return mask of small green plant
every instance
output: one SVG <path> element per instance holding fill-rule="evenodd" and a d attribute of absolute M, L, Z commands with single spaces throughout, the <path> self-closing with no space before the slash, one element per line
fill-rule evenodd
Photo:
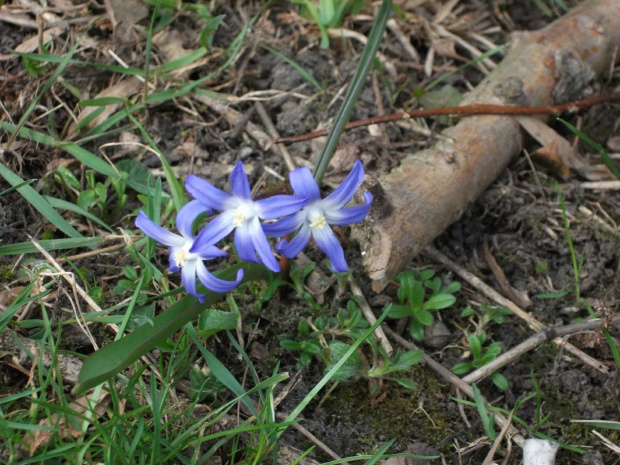
<path fill-rule="evenodd" d="M 354 301 L 349 301 L 346 309 L 342 309 L 335 318 L 322 316 L 313 321 L 302 319 L 299 324 L 299 338 L 295 340 L 290 339 L 285 336 L 280 338 L 281 346 L 288 350 L 301 351 L 300 359 L 296 368 L 300 369 L 312 363 L 315 356 L 321 359 L 326 366 L 325 373 L 329 372 L 341 359 L 351 347 L 350 343 L 337 339 L 344 337 L 354 341 L 359 338 L 368 327 L 367 321 L 362 318 L 362 313 Z M 353 381 L 361 378 L 374 379 L 389 379 L 411 389 L 415 389 L 415 384 L 408 379 L 387 377 L 391 374 L 400 371 L 405 371 L 422 360 L 422 355 L 420 351 L 397 352 L 391 356 L 385 352 L 383 348 L 379 346 L 374 338 L 369 338 L 365 341 L 370 348 L 371 360 L 367 359 L 360 351 L 353 353 L 349 358 L 332 377 L 333 381 Z M 379 394 L 380 383 L 371 383 L 371 390 L 370 395 L 374 398 Z"/>
<path fill-rule="evenodd" d="M 315 355 L 319 356 L 327 365 L 331 358 L 328 350 L 329 344 L 328 339 L 343 336 L 354 340 L 369 326 L 354 301 L 349 301 L 346 309 L 341 310 L 336 317 L 329 317 L 322 315 L 315 319 L 301 319 L 298 326 L 299 336 L 298 340 L 293 340 L 284 335 L 280 337 L 280 343 L 286 350 L 301 351 L 300 359 L 297 364 L 297 369 L 301 369 L 311 363 Z"/>
<path fill-rule="evenodd" d="M 511 315 L 513 313 L 506 308 L 500 307 L 489 306 L 482 304 L 477 310 L 469 307 L 462 311 L 461 317 L 469 318 L 476 329 L 475 333 L 483 333 L 487 327 L 492 324 L 503 324 L 505 321 L 505 316 Z"/>
<path fill-rule="evenodd" d="M 486 333 L 482 332 L 469 335 L 467 341 L 473 360 L 455 365 L 452 370 L 455 374 L 461 376 L 475 369 L 479 368 L 495 359 L 501 352 L 502 348 L 502 344 L 498 342 L 493 342 L 488 347 L 483 347 L 486 340 Z M 508 387 L 508 382 L 502 374 L 496 372 L 491 375 L 492 382 L 500 389 L 505 391 Z"/>
<path fill-rule="evenodd" d="M 349 14 L 358 14 L 365 2 L 362 0 L 319 0 L 318 5 L 316 1 L 310 0 L 292 0 L 292 2 L 301 6 L 301 14 L 306 17 L 315 21 L 321 32 L 321 48 L 329 48 L 329 39 L 327 31 L 328 28 L 333 28 L 342 26 L 345 16 Z"/>
<path fill-rule="evenodd" d="M 219 394 L 226 391 L 226 386 L 222 383 L 214 376 L 209 367 L 205 366 L 201 369 L 198 365 L 194 365 L 189 373 L 190 388 L 188 394 L 191 399 L 198 402 L 203 402 L 206 398 L 210 399 L 210 404 L 216 401 Z"/>
<path fill-rule="evenodd" d="M 432 324 L 434 320 L 433 311 L 447 308 L 454 304 L 456 300 L 453 294 L 461 289 L 460 283 L 452 282 L 443 287 L 440 278 L 434 276 L 434 270 L 427 269 L 420 272 L 412 271 L 404 271 L 395 278 L 401 284 L 397 294 L 400 304 L 390 304 L 388 316 L 394 319 L 411 318 L 409 329 L 410 333 L 414 340 L 421 342 L 424 338 L 424 327 Z"/>

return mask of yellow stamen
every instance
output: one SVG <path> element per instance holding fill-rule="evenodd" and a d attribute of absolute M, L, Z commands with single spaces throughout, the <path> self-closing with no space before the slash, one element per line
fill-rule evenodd
<path fill-rule="evenodd" d="M 233 222 L 233 224 L 236 228 L 237 227 L 242 225 L 245 218 L 243 213 L 241 211 L 237 211 L 235 214 Z"/>
<path fill-rule="evenodd" d="M 182 268 L 185 262 L 189 257 L 188 251 L 187 251 L 185 247 L 179 251 L 175 253 L 173 257 L 176 263 L 179 268 Z"/>
<path fill-rule="evenodd" d="M 314 218 L 310 225 L 311 228 L 322 229 L 327 225 L 327 222 L 324 216 L 321 216 Z"/>

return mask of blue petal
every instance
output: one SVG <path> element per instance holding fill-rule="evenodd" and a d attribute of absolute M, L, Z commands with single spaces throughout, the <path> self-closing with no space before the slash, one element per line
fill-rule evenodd
<path fill-rule="evenodd" d="M 287 244 L 286 241 L 280 241 L 277 245 L 276 249 L 284 255 L 289 258 L 293 258 L 297 256 L 309 242 L 311 234 L 310 227 L 304 223 L 300 230 L 290 243 Z"/>
<path fill-rule="evenodd" d="M 217 188 L 207 181 L 191 174 L 186 180 L 185 187 L 188 192 L 202 203 L 208 208 L 222 211 L 226 209 L 226 203 L 232 196 Z"/>
<path fill-rule="evenodd" d="M 258 208 L 259 216 L 260 218 L 265 220 L 278 218 L 284 216 L 297 212 L 307 204 L 307 198 L 305 197 L 286 195 L 278 195 L 258 200 L 255 203 Z"/>
<path fill-rule="evenodd" d="M 343 207 L 350 201 L 359 185 L 363 182 L 364 176 L 364 171 L 361 162 L 357 159 L 351 172 L 336 189 L 321 202 L 321 206 L 326 210 L 338 209 Z"/>
<path fill-rule="evenodd" d="M 280 268 L 271 248 L 270 244 L 263 231 L 258 218 L 254 217 L 249 226 L 250 233 L 254 246 L 266 267 L 275 272 L 280 272 Z"/>
<path fill-rule="evenodd" d="M 182 237 L 169 231 L 154 222 L 141 210 L 135 221 L 136 226 L 144 232 L 144 234 L 162 244 L 172 247 L 181 247 L 185 244 L 186 240 Z"/>
<path fill-rule="evenodd" d="M 199 255 L 203 260 L 211 260 L 215 258 L 224 257 L 228 256 L 228 253 L 223 251 L 215 246 L 210 246 L 202 249 Z"/>
<path fill-rule="evenodd" d="M 181 272 L 181 277 L 182 283 L 187 293 L 199 299 L 200 303 L 204 302 L 205 295 L 197 292 L 196 287 L 196 272 L 197 260 L 187 260 L 184 265 Z"/>
<path fill-rule="evenodd" d="M 203 229 L 200 232 L 195 239 L 190 251 L 192 253 L 205 254 L 210 250 L 209 248 L 229 234 L 235 227 L 233 223 L 234 217 L 234 211 L 229 210 L 222 213 L 216 217 Z"/>
<path fill-rule="evenodd" d="M 306 167 L 302 167 L 294 170 L 289 173 L 289 179 L 292 187 L 296 195 L 302 196 L 307 198 L 309 202 L 320 200 L 321 196 L 320 190 L 310 170 Z"/>
<path fill-rule="evenodd" d="M 176 225 L 181 235 L 188 239 L 192 239 L 194 237 L 192 227 L 194 222 L 198 216 L 206 212 L 210 213 L 210 210 L 206 208 L 202 202 L 198 200 L 192 200 L 185 205 L 178 213 L 176 219 Z"/>
<path fill-rule="evenodd" d="M 243 167 L 243 163 L 240 161 L 237 162 L 230 175 L 231 185 L 231 191 L 233 195 L 241 198 L 251 200 L 251 191 L 249 181 Z"/>
<path fill-rule="evenodd" d="M 266 235 L 270 236 L 279 237 L 283 237 L 297 229 L 301 224 L 301 222 L 297 213 L 290 215 L 285 217 L 273 223 L 267 224 L 263 224 L 262 227 Z"/>
<path fill-rule="evenodd" d="M 347 225 L 361 222 L 366 218 L 373 198 L 371 193 L 365 192 L 364 196 L 367 204 L 336 210 L 329 210 L 325 212 L 325 218 L 330 225 Z"/>
<path fill-rule="evenodd" d="M 216 277 L 210 273 L 202 262 L 197 262 L 196 269 L 200 282 L 208 289 L 214 292 L 225 293 L 232 291 L 236 287 L 237 287 L 243 278 L 243 270 L 239 269 L 237 273 L 237 278 L 233 281 L 224 280 Z"/>
<path fill-rule="evenodd" d="M 260 262 L 256 256 L 256 251 L 253 242 L 249 226 L 246 222 L 235 229 L 234 242 L 237 253 L 242 260 L 257 263 Z"/>
<path fill-rule="evenodd" d="M 342 247 L 332 230 L 328 227 L 324 227 L 320 229 L 316 228 L 312 228 L 312 234 L 315 241 L 318 246 L 328 257 L 331 261 L 333 272 L 345 272 L 349 270 L 344 256 L 344 252 Z"/>

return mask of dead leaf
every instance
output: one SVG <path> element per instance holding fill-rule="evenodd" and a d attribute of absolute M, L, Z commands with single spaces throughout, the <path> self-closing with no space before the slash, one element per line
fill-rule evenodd
<path fill-rule="evenodd" d="M 49 417 L 39 421 L 38 425 L 45 427 L 53 427 L 53 430 L 47 428 L 25 433 L 23 437 L 23 447 L 28 450 L 29 455 L 32 457 L 38 448 L 47 444 L 52 436 L 52 434 L 57 434 L 63 439 L 71 437 L 77 439 L 83 434 L 81 430 L 81 423 L 75 415 L 76 423 L 67 422 L 67 415 L 63 415 L 59 418 L 59 414 L 53 414 Z M 77 399 L 68 406 L 68 407 L 80 415 L 91 409 L 88 404 L 92 403 L 92 393 L 87 397 L 82 397 Z M 94 409 L 95 414 L 102 415 L 105 411 L 110 402 L 110 394 L 106 391 L 102 391 L 98 396 L 97 403 Z"/>
<path fill-rule="evenodd" d="M 25 286 L 16 286 L 16 287 L 4 289 L 0 291 L 0 306 L 4 307 L 8 307 L 23 290 Z"/>
<path fill-rule="evenodd" d="M 37 50 L 41 41 L 44 45 L 64 31 L 59 27 L 53 27 L 48 29 L 43 32 L 42 41 L 37 34 L 24 41 L 15 48 L 15 52 L 25 53 L 29 53 L 33 52 Z"/>
<path fill-rule="evenodd" d="M 455 43 L 454 41 L 448 38 L 434 38 L 432 41 L 432 46 L 437 54 L 441 56 L 458 59 L 458 60 L 467 61 L 465 58 L 456 52 Z"/>
<path fill-rule="evenodd" d="M 557 139 L 549 145 L 546 145 L 540 148 L 531 154 L 532 161 L 535 163 L 540 165 L 549 171 L 560 176 L 564 181 L 568 180 L 570 171 L 568 166 L 565 165 L 559 152 Z"/>
<path fill-rule="evenodd" d="M 620 136 L 614 136 L 616 137 L 612 137 L 608 140 L 607 145 L 610 150 L 614 152 L 620 152 Z"/>
<path fill-rule="evenodd" d="M 209 152 L 201 148 L 193 142 L 189 141 L 186 141 L 175 149 L 179 155 L 188 158 L 209 159 Z"/>
<path fill-rule="evenodd" d="M 115 37 L 122 43 L 127 43 L 132 41 L 131 30 L 138 22 L 147 17 L 149 12 L 146 4 L 137 0 L 104 0 L 104 4 L 109 17 L 113 25 Z"/>
<path fill-rule="evenodd" d="M 605 165 L 591 165 L 578 154 L 568 141 L 551 128 L 544 122 L 538 118 L 525 116 L 518 116 L 517 120 L 524 130 L 540 143 L 543 147 L 548 146 L 547 155 L 551 152 L 550 148 L 555 142 L 556 146 L 553 149 L 561 159 L 562 163 L 577 173 L 584 178 L 591 181 L 595 181 L 615 179 L 612 174 Z"/>

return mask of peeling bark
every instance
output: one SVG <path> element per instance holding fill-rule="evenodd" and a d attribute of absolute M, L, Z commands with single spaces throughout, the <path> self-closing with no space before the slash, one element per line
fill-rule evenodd
<path fill-rule="evenodd" d="M 458 124 L 443 131 L 434 147 L 406 156 L 399 167 L 377 180 L 368 180 L 368 190 L 375 195 L 375 201 L 367 220 L 353 229 L 353 237 L 360 242 L 366 269 L 373 282 L 373 289 L 378 292 L 427 245 L 449 225 L 460 218 L 464 211 L 504 170 L 522 148 L 522 132 L 516 119 L 509 116 L 473 116 L 463 118 Z M 541 30 L 513 34 L 511 47 L 505 58 L 481 84 L 464 98 L 462 105 L 477 103 L 512 104 L 534 106 L 546 106 L 563 103 L 579 98 L 592 91 L 589 86 L 592 79 L 605 73 L 614 57 L 615 49 L 620 43 L 620 0 L 593 0 L 584 4 Z"/>

